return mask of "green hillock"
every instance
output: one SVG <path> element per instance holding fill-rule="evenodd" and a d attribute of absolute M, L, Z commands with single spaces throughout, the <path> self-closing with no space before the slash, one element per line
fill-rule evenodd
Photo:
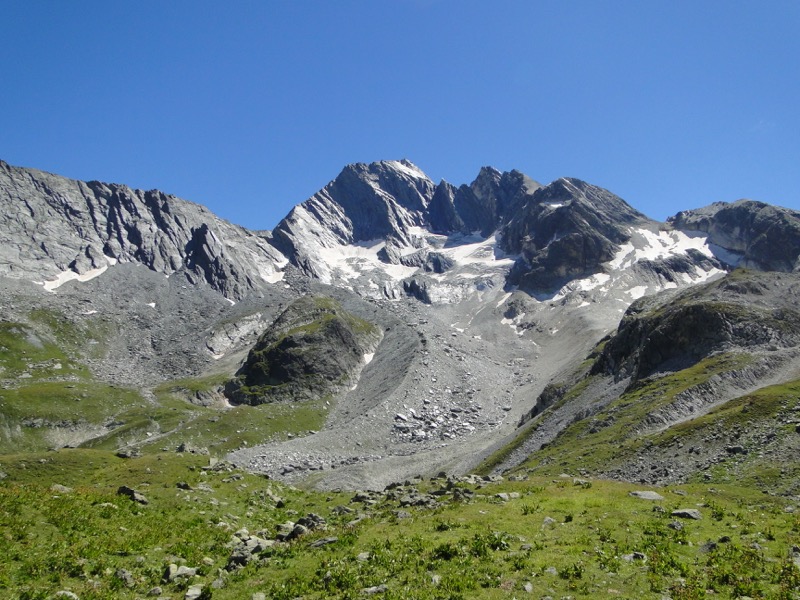
<path fill-rule="evenodd" d="M 319 296 L 305 296 L 292 303 L 259 339 L 235 378 L 226 386 L 225 393 L 234 403 L 255 405 L 278 401 L 312 400 L 332 395 L 351 383 L 363 364 L 364 355 L 372 350 L 380 338 L 380 331 L 376 326 L 345 311 L 338 302 L 331 298 Z"/>

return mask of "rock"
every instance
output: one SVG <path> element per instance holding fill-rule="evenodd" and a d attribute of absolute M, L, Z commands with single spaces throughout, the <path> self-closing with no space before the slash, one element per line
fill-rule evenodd
<path fill-rule="evenodd" d="M 548 516 L 549 517 L 545 517 L 542 524 L 542 528 L 551 527 L 555 525 L 556 521 L 556 520 Z"/>
<path fill-rule="evenodd" d="M 645 562 L 647 558 L 645 554 L 640 552 L 632 552 L 634 553 L 622 555 L 622 559 L 628 562 L 636 561 L 640 561 Z"/>
<path fill-rule="evenodd" d="M 116 570 L 115 577 L 119 580 L 123 582 L 126 587 L 131 588 L 135 586 L 135 579 L 132 573 L 125 569 L 121 568 Z"/>
<path fill-rule="evenodd" d="M 357 555 L 356 559 L 360 562 L 365 562 L 369 561 L 371 557 L 371 553 L 369 552 L 362 552 Z"/>
<path fill-rule="evenodd" d="M 203 584 L 196 584 L 190 586 L 187 590 L 184 596 L 185 600 L 197 600 L 202 596 L 203 592 Z"/>
<path fill-rule="evenodd" d="M 679 509 L 672 511 L 671 516 L 685 519 L 700 520 L 702 517 L 700 511 L 697 509 Z"/>
<path fill-rule="evenodd" d="M 381 585 L 365 588 L 361 590 L 362 594 L 371 595 L 388 592 L 388 586 L 385 584 L 381 584 Z"/>
<path fill-rule="evenodd" d="M 179 566 L 174 563 L 170 563 L 166 568 L 163 577 L 163 582 L 172 582 L 180 578 L 185 578 L 194 577 L 197 573 L 197 569 L 195 568 L 188 567 L 184 565 Z"/>
<path fill-rule="evenodd" d="M 317 548 L 337 542 L 339 538 L 334 536 L 335 537 L 331 537 L 321 538 L 309 544 L 309 547 Z"/>
<path fill-rule="evenodd" d="M 532 583 L 530 582 L 526 582 L 523 584 L 523 588 L 525 592 L 530 594 L 534 592 L 534 587 Z"/>
<path fill-rule="evenodd" d="M 205 447 L 197 446 L 189 442 L 183 442 L 176 447 L 176 452 L 181 453 L 186 453 L 198 455 L 209 455 L 209 450 Z"/>
<path fill-rule="evenodd" d="M 114 454 L 119 458 L 128 459 L 139 457 L 142 455 L 141 451 L 137 448 L 125 448 L 118 451 Z"/>
<path fill-rule="evenodd" d="M 125 496 L 129 498 L 135 502 L 145 505 L 149 504 L 148 499 L 144 495 L 137 491 L 129 487 L 125 486 L 120 486 L 117 491 L 117 494 Z"/>
<path fill-rule="evenodd" d="M 54 595 L 57 598 L 65 598 L 69 600 L 79 600 L 79 597 L 74 593 L 70 591 L 66 590 L 57 591 Z"/>
<path fill-rule="evenodd" d="M 253 594 L 252 593 L 251 600 L 266 600 L 266 594 L 262 592 L 258 592 Z"/>
<path fill-rule="evenodd" d="M 68 494 L 73 492 L 72 488 L 59 484 L 54 484 L 50 486 L 50 491 L 61 494 Z"/>
<path fill-rule="evenodd" d="M 190 491 L 192 490 L 192 488 L 188 483 L 184 482 L 178 482 L 175 486 L 179 489 Z"/>
<path fill-rule="evenodd" d="M 665 498 L 656 492 L 652 491 L 633 491 L 628 495 L 642 499 L 656 501 L 660 501 Z"/>
<path fill-rule="evenodd" d="M 177 578 L 182 577 L 194 577 L 197 573 L 197 569 L 183 565 L 180 565 L 177 570 L 175 577 Z"/>
<path fill-rule="evenodd" d="M 157 586 L 150 589 L 147 594 L 149 596 L 161 596 L 163 592 L 163 589 L 159 586 Z"/>
<path fill-rule="evenodd" d="M 673 521 L 669 523 L 666 526 L 676 531 L 681 531 L 684 527 L 682 523 L 677 521 Z"/>

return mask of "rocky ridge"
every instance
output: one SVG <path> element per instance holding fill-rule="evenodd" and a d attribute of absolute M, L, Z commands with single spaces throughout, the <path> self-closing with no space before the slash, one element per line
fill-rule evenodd
<path fill-rule="evenodd" d="M 157 191 L 134 190 L 123 185 L 76 181 L 32 169 L 13 167 L 0 160 L 0 196 L 7 207 L 0 216 L 0 275 L 38 281 L 49 291 L 70 280 L 86 281 L 121 263 L 137 263 L 168 276 L 178 273 L 190 284 L 203 282 L 233 301 L 282 279 L 281 268 L 287 261 L 269 242 L 269 234 L 253 232 L 220 219 L 206 208 Z"/>

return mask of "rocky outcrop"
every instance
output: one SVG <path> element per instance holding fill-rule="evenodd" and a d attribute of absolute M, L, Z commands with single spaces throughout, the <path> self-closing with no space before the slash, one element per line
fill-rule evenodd
<path fill-rule="evenodd" d="M 307 400 L 331 395 L 353 384 L 365 363 L 366 357 L 373 352 L 381 337 L 381 332 L 376 326 L 347 312 L 333 298 L 318 296 L 305 296 L 292 303 L 259 339 L 235 378 L 226 387 L 226 394 L 233 403 L 254 405 L 271 402 Z"/>
<path fill-rule="evenodd" d="M 270 243 L 269 234 L 253 232 L 220 219 L 203 207 L 157 191 L 135 190 L 123 185 L 76 181 L 36 170 L 16 167 L 0 161 L 0 201 L 4 207 L 0 214 L 0 275 L 41 281 L 51 290 L 68 279 L 89 278 L 118 263 L 139 263 L 155 271 L 169 275 L 180 272 L 192 283 L 203 281 L 230 299 L 240 299 L 253 290 L 281 278 L 280 268 L 287 262 Z"/>
<path fill-rule="evenodd" d="M 704 208 L 680 212 L 667 221 L 676 228 L 688 232 L 701 232 L 708 235 L 709 241 L 727 252 L 729 262 L 736 266 L 768 271 L 794 272 L 800 269 L 800 213 L 788 209 L 750 200 L 740 200 L 732 203 L 718 202 Z"/>
<path fill-rule="evenodd" d="M 510 282 L 525 289 L 536 291 L 556 289 L 571 279 L 583 277 L 602 271 L 601 264 L 611 260 L 621 244 L 629 240 L 629 230 L 632 225 L 645 223 L 648 219 L 612 193 L 579 180 L 562 178 L 543 188 L 538 189 L 501 230 L 503 247 L 509 253 L 522 255 L 509 276 Z"/>
<path fill-rule="evenodd" d="M 676 371 L 696 363 L 714 352 L 735 349 L 754 349 L 790 347 L 800 342 L 800 313 L 797 308 L 800 297 L 800 282 L 776 274 L 738 270 L 722 280 L 688 289 L 673 298 L 648 297 L 635 302 L 626 312 L 615 335 L 609 340 L 592 369 L 593 373 L 613 374 L 617 381 L 629 378 L 635 381 L 661 371 Z"/>

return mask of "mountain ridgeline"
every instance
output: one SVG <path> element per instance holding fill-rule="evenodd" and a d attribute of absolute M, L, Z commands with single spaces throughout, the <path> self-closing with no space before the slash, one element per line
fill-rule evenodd
<path fill-rule="evenodd" d="M 434 183 L 413 163 L 403 160 L 349 165 L 324 188 L 294 208 L 272 231 L 252 231 L 222 220 L 203 207 L 163 193 L 98 182 L 82 182 L 0 162 L 0 300 L 4 309 L 0 343 L 9 350 L 0 367 L 5 387 L 3 449 L 83 446 L 155 452 L 175 442 L 203 447 L 252 470 L 298 482 L 311 475 L 320 488 L 377 488 L 420 472 L 588 470 L 606 476 L 660 483 L 701 478 L 749 477 L 769 462 L 784 474 L 781 492 L 793 490 L 786 477 L 797 470 L 781 457 L 796 449 L 794 381 L 799 380 L 800 213 L 747 199 L 683 211 L 663 223 L 652 220 L 609 191 L 572 177 L 543 185 L 520 172 L 483 167 L 471 184 Z M 737 441 L 722 434 L 728 423 L 742 423 L 745 406 L 754 426 Z M 683 434 L 694 440 L 691 461 L 671 448 Z M 761 444 L 767 454 L 749 451 Z"/>

